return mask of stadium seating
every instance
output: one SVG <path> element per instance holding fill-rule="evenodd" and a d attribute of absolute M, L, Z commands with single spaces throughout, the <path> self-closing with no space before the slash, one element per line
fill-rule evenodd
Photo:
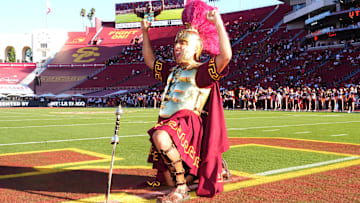
<path fill-rule="evenodd" d="M 36 69 L 36 64 L 34 63 L 0 63 L 0 84 L 19 84 L 22 80 Z"/>
<path fill-rule="evenodd" d="M 58 94 L 63 92 L 71 88 L 81 82 L 85 80 L 93 74 L 100 70 L 102 66 L 101 64 L 100 67 L 96 66 L 72 67 L 67 67 L 57 66 L 53 67 L 51 66 L 46 69 L 40 76 L 41 81 L 41 85 L 36 87 L 36 92 L 38 95 L 46 93 L 51 93 Z M 33 88 L 33 83 L 29 86 Z"/>
<path fill-rule="evenodd" d="M 233 88 L 239 86 L 253 87 L 259 84 L 273 87 L 284 85 L 338 85 L 351 81 L 358 80 L 360 69 L 354 64 L 359 64 L 358 54 L 359 50 L 349 53 L 344 53 L 342 58 L 334 65 L 334 59 L 338 52 L 344 52 L 343 48 L 330 48 L 326 51 L 320 51 L 306 50 L 300 43 L 307 33 L 302 29 L 288 30 L 282 20 L 285 14 L 291 11 L 291 6 L 285 4 L 224 14 L 223 18 L 233 46 L 233 57 L 230 63 L 230 74 L 220 82 L 224 88 Z M 89 94 L 93 90 L 95 95 L 104 95 L 120 89 L 137 89 L 142 90 L 146 87 L 159 85 L 158 81 L 154 80 L 143 62 L 141 50 L 141 44 L 142 38 L 140 29 L 125 29 L 121 30 L 115 29 L 113 24 L 105 24 L 101 29 L 96 31 L 90 28 L 87 32 L 69 33 L 69 38 L 65 45 L 52 61 L 50 65 L 71 64 L 83 65 L 96 64 L 105 64 L 106 69 L 97 68 L 98 73 L 94 75 L 95 70 L 84 72 L 80 71 L 72 75 L 78 79 L 76 83 L 69 84 L 68 86 L 54 85 L 56 92 L 66 91 L 83 92 Z M 172 60 L 172 47 L 176 34 L 183 26 L 171 26 L 169 27 L 154 27 L 150 29 L 150 38 L 155 54 L 165 60 Z M 59 80 L 68 75 L 63 72 L 52 72 L 56 75 L 51 75 L 47 70 L 41 76 L 55 80 Z M 51 85 L 55 84 L 54 80 Z"/>
<path fill-rule="evenodd" d="M 127 80 L 135 79 L 135 81 L 140 82 L 144 79 L 140 78 L 139 80 L 137 76 L 143 72 L 144 68 L 145 68 L 143 64 L 134 64 L 130 66 L 125 64 L 120 64 L 122 65 L 115 64 L 117 65 L 110 65 L 102 71 L 99 73 L 93 76 L 86 81 L 74 87 L 73 89 L 102 89 L 116 85 L 116 87 L 129 86 L 140 86 L 142 85 L 137 85 L 130 81 L 127 85 Z M 146 82 L 147 82 L 152 79 L 148 79 L 144 81 L 141 82 Z"/>

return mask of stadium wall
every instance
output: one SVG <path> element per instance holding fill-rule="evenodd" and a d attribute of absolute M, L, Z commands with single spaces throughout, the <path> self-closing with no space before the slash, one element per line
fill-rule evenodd
<path fill-rule="evenodd" d="M 0 33 L 0 63 L 8 62 L 7 55 L 11 47 L 15 49 L 16 58 L 16 62 L 31 62 L 44 64 L 48 60 L 54 57 L 64 44 L 67 38 L 67 31 L 63 30 L 35 29 L 32 33 L 18 34 L 14 34 Z M 32 53 L 32 61 L 24 56 L 27 49 L 31 49 Z"/>

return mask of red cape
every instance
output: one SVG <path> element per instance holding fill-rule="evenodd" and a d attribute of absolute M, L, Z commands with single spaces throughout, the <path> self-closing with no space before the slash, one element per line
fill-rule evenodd
<path fill-rule="evenodd" d="M 222 153 L 228 150 L 229 148 L 228 140 L 222 103 L 222 99 L 219 88 L 219 83 L 215 82 L 212 86 L 208 101 L 204 109 L 209 114 L 205 117 L 203 117 L 204 129 L 203 139 L 202 143 L 201 160 L 199 170 L 199 186 L 197 191 L 197 195 L 200 196 L 212 197 L 216 194 L 223 192 L 223 181 L 221 173 L 222 171 Z"/>

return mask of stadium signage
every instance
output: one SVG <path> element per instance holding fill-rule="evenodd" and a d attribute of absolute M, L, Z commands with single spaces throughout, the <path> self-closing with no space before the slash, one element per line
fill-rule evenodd
<path fill-rule="evenodd" d="M 358 17 L 359 17 L 360 14 L 360 10 L 359 9 L 355 11 L 351 11 L 349 12 L 349 16 L 352 20 L 355 16 Z"/>
<path fill-rule="evenodd" d="M 115 26 L 116 29 L 123 29 L 132 28 L 136 28 L 141 26 L 140 22 L 130 22 L 128 23 L 117 23 Z"/>
<path fill-rule="evenodd" d="M 315 21 L 317 21 L 326 17 L 330 15 L 330 11 L 326 11 L 326 12 L 320 14 L 305 20 L 305 23 L 306 25 L 311 23 Z"/>
<path fill-rule="evenodd" d="M 73 61 L 73 62 L 80 63 L 88 62 L 92 62 L 96 60 L 96 59 L 92 57 L 95 57 L 100 56 L 100 53 L 96 52 L 97 51 L 100 49 L 97 47 L 82 47 L 84 48 L 79 48 L 76 53 L 75 53 L 71 56 L 75 58 Z"/>
<path fill-rule="evenodd" d="M 152 22 L 152 26 L 166 26 L 179 25 L 183 25 L 182 20 L 178 19 L 173 19 L 169 20 L 160 20 L 154 21 Z M 140 22 L 130 22 L 128 23 L 117 23 L 115 26 L 116 29 L 123 29 L 136 28 L 140 28 L 141 26 Z"/>
<path fill-rule="evenodd" d="M 85 107 L 86 105 L 84 101 L 52 101 L 48 103 L 48 106 L 51 107 Z"/>
<path fill-rule="evenodd" d="M 29 102 L 23 101 L 1 101 L 0 103 L 0 107 L 27 107 L 29 106 Z"/>
<path fill-rule="evenodd" d="M 112 37 L 110 38 L 113 39 L 126 39 L 130 36 L 128 35 L 134 35 L 139 32 L 137 31 L 139 30 L 133 30 L 131 31 L 112 31 L 107 34 Z"/>

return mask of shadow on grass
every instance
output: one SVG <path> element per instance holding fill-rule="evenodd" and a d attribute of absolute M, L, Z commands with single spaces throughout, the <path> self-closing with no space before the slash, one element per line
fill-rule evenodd
<path fill-rule="evenodd" d="M 11 200 L 13 202 L 20 202 L 25 199 L 37 202 L 46 201 L 60 201 L 73 200 L 106 194 L 109 170 L 102 169 L 66 170 L 54 173 L 42 174 L 35 174 L 27 176 L 22 176 L 22 174 L 36 171 L 30 167 L 16 167 L 0 166 L 1 175 L 0 176 L 0 202 Z M 151 197 L 154 195 L 144 195 L 161 188 L 150 188 L 145 184 L 147 180 L 151 180 L 155 174 L 154 170 L 146 169 L 114 169 L 111 188 L 113 192 L 125 192 L 131 194 Z M 17 177 L 12 177 L 8 178 L 5 176 L 11 174 L 17 174 Z"/>

